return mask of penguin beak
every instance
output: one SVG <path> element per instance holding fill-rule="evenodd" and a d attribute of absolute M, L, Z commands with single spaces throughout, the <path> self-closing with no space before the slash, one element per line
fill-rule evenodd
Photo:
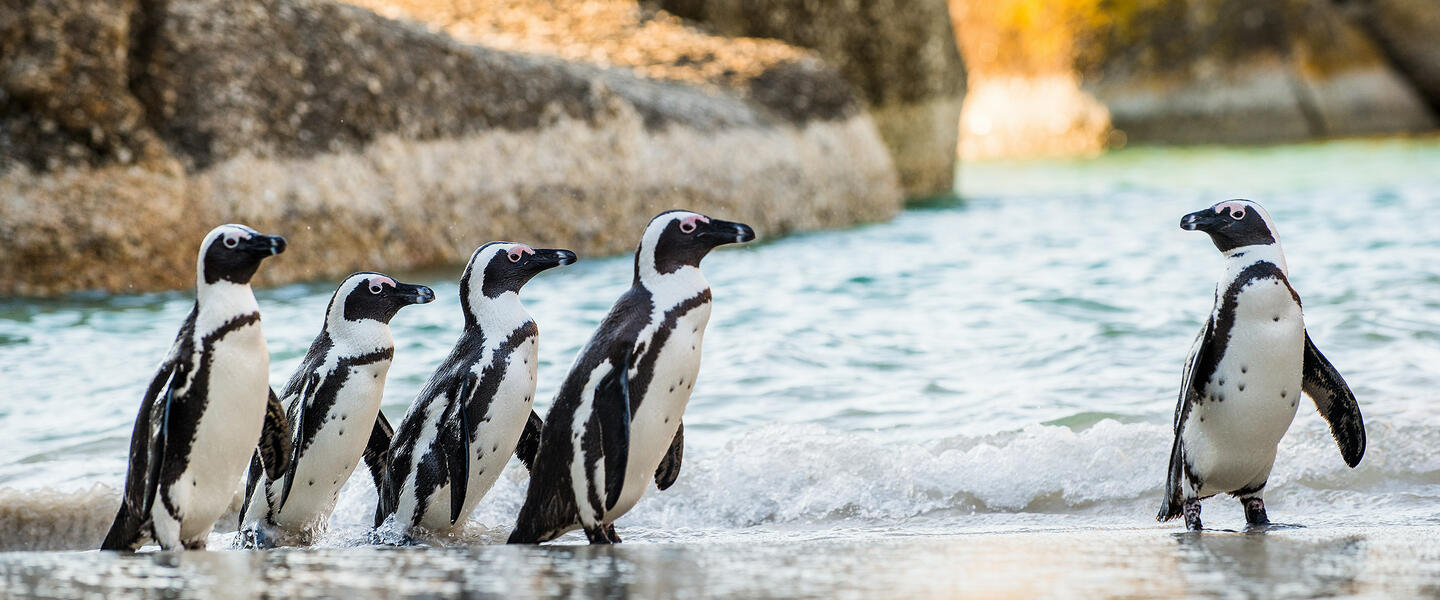
<path fill-rule="evenodd" d="M 696 236 L 701 239 L 706 240 L 713 246 L 748 242 L 754 240 L 756 236 L 753 229 L 746 224 L 726 221 L 711 218 L 710 222 L 700 225 L 705 228 Z"/>
<path fill-rule="evenodd" d="M 578 256 L 572 251 L 561 249 L 536 249 L 533 254 L 527 257 L 525 266 L 535 273 L 555 267 L 573 264 L 578 260 Z"/>
<path fill-rule="evenodd" d="M 434 301 L 436 297 L 432 289 L 422 285 L 418 285 L 399 283 L 395 289 L 394 295 L 406 304 L 424 304 Z"/>
<path fill-rule="evenodd" d="M 241 241 L 239 245 L 241 249 L 255 255 L 266 257 L 280 254 L 287 248 L 287 241 L 282 236 L 257 234 Z"/>
<path fill-rule="evenodd" d="M 1211 232 L 1225 223 L 1213 209 L 1208 208 L 1185 215 L 1180 222 L 1180 227 L 1185 230 L 1190 231 L 1196 231 Z"/>

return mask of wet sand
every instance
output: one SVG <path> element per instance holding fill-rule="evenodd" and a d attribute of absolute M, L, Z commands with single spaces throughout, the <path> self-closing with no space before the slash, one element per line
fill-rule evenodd
<path fill-rule="evenodd" d="M 310 598 L 549 597 L 782 597 L 786 598 L 1125 597 L 1227 596 L 1238 597 L 1433 597 L 1440 593 L 1440 525 L 1402 527 L 1300 528 L 1251 533 L 1216 531 L 1188 535 L 1175 528 L 1040 531 L 892 537 L 876 532 L 848 532 L 845 538 L 804 541 L 692 543 L 633 543 L 610 547 L 566 545 L 541 547 L 397 548 L 364 547 L 258 552 L 224 551 L 124 555 L 94 552 L 0 553 L 0 595 L 9 598 L 241 598 L 286 597 Z"/>

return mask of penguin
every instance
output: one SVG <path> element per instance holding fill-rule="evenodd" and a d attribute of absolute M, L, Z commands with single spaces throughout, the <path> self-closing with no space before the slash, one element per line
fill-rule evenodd
<path fill-rule="evenodd" d="M 592 544 L 619 543 L 613 523 L 637 503 L 652 477 L 660 491 L 670 487 L 678 477 L 683 451 L 683 414 L 699 371 L 702 339 L 711 309 L 711 288 L 699 268 L 701 260 L 716 246 L 755 240 L 754 231 L 747 225 L 714 219 L 698 213 L 676 210 L 659 214 L 650 221 L 635 254 L 633 283 L 614 305 L 573 364 L 548 413 L 524 503 L 508 542 L 532 544 L 548 541 L 581 527 Z"/>
<path fill-rule="evenodd" d="M 537 379 L 538 327 L 520 301 L 519 291 L 532 277 L 545 270 L 577 261 L 574 252 L 560 249 L 534 249 L 527 245 L 509 242 L 490 242 L 474 251 L 460 279 L 460 296 L 465 327 L 448 357 L 438 366 L 400 423 L 389 449 L 389 463 L 374 521 L 377 528 L 393 517 L 391 527 L 408 537 L 416 528 L 445 533 L 464 521 L 495 482 L 513 452 L 530 469 L 543 422 L 532 408 Z"/>
<path fill-rule="evenodd" d="M 268 547 L 277 542 L 307 544 L 323 532 L 342 487 L 363 457 L 379 490 L 384 470 L 384 458 L 391 440 L 391 428 L 380 409 L 385 380 L 395 350 L 389 322 L 405 306 L 428 303 L 436 298 L 431 288 L 403 283 L 381 273 L 359 272 L 345 278 L 330 299 L 322 329 L 281 393 L 287 419 L 293 426 L 291 460 L 282 477 L 275 479 L 265 476 L 258 453 L 252 460 L 236 545 L 243 548 Z"/>
<path fill-rule="evenodd" d="M 1216 289 L 1214 306 L 1187 359 L 1173 422 L 1174 438 L 1169 460 L 1165 494 L 1157 519 L 1163 522 L 1183 515 L 1188 530 L 1201 530 L 1200 500 L 1219 494 L 1230 494 L 1241 501 L 1249 528 L 1262 528 L 1269 523 L 1262 496 L 1275 459 L 1278 444 L 1294 418 L 1301 392 L 1310 397 L 1328 424 L 1346 465 L 1354 468 L 1363 457 L 1366 441 L 1363 421 L 1357 402 L 1347 383 L 1313 343 L 1305 329 L 1300 298 L 1288 280 L 1288 270 L 1272 219 L 1257 202 L 1233 199 L 1184 216 L 1180 224 L 1183 230 L 1206 232 L 1225 259 L 1225 272 Z"/>
<path fill-rule="evenodd" d="M 286 468 L 290 453 L 287 420 L 268 382 L 269 358 L 250 281 L 263 259 L 282 253 L 287 246 L 284 237 L 261 234 L 247 226 L 230 224 L 214 228 L 203 240 L 198 257 L 196 302 L 144 394 L 132 434 L 125 490 L 119 510 L 100 548 L 107 550 L 132 551 L 152 540 L 166 550 L 204 548 L 212 527 L 230 505 L 253 450 L 259 445 L 264 470 L 276 476 Z"/>

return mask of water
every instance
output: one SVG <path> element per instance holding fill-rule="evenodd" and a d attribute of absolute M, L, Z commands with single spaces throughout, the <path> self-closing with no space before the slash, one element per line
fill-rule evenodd
<path fill-rule="evenodd" d="M 1185 353 L 1209 309 L 1222 259 L 1204 235 L 1178 229 L 1179 216 L 1229 197 L 1262 201 L 1276 221 L 1313 340 L 1350 382 L 1366 418 L 1370 446 L 1360 468 L 1348 470 L 1308 400 L 1282 444 L 1267 496 L 1272 518 L 1320 526 L 1440 524 L 1440 225 L 1440 141 L 1346 142 L 1260 149 L 1132 150 L 1095 160 L 994 163 L 966 167 L 963 205 L 911 210 L 889 223 L 792 237 L 715 253 L 704 264 L 716 298 L 700 378 L 686 416 L 686 458 L 679 482 L 668 492 L 651 492 L 618 524 L 627 542 L 706 543 L 834 543 L 878 537 L 1099 528 L 1153 528 L 1170 445 L 1169 426 Z M 194 299 L 187 292 L 123 296 L 80 295 L 58 300 L 0 300 L 0 376 L 9 391 L 0 402 L 0 549 L 89 549 L 102 537 L 122 485 L 128 436 L 141 392 Z M 631 258 L 592 258 L 539 276 L 522 293 L 541 330 L 539 409 L 542 413 L 579 347 L 631 278 Z M 400 277 L 434 287 L 438 302 L 403 310 L 392 323 L 397 347 L 383 406 L 394 423 L 454 341 L 461 323 L 454 268 Z M 286 380 L 320 326 L 333 281 L 259 290 L 275 386 Z M 522 500 L 526 475 L 515 460 L 460 533 L 433 545 L 474 546 L 502 540 Z M 374 494 L 361 468 L 347 485 L 322 546 L 346 548 L 361 543 Z M 1237 502 L 1207 502 L 1207 525 L 1235 527 L 1244 521 Z M 211 547 L 229 546 L 231 531 L 217 531 Z"/>

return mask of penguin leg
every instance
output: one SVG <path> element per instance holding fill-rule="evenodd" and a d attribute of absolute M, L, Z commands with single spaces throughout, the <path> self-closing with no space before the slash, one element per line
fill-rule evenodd
<path fill-rule="evenodd" d="M 152 527 L 153 539 L 163 550 L 170 551 L 182 549 L 183 545 L 180 536 L 180 521 L 161 505 L 157 505 L 152 511 Z"/>
<path fill-rule="evenodd" d="M 202 532 L 191 538 L 182 542 L 183 546 L 186 550 L 205 550 L 207 546 L 208 538 L 214 526 L 207 528 Z"/>
<path fill-rule="evenodd" d="M 1253 496 L 1241 498 L 1248 527 L 1258 527 L 1268 525 L 1269 522 L 1263 499 L 1257 494 Z"/>
<path fill-rule="evenodd" d="M 585 532 L 590 544 L 611 544 L 612 542 L 606 533 L 605 525 L 597 523 L 594 527 L 585 527 Z"/>
<path fill-rule="evenodd" d="M 1189 498 L 1184 501 L 1182 509 L 1186 525 L 1187 530 L 1192 531 L 1201 531 L 1202 527 L 1201 516 L 1201 504 L 1199 498 Z"/>
<path fill-rule="evenodd" d="M 612 522 L 603 526 L 603 531 L 604 533 L 611 543 L 621 543 L 622 541 L 616 532 L 615 526 Z"/>

